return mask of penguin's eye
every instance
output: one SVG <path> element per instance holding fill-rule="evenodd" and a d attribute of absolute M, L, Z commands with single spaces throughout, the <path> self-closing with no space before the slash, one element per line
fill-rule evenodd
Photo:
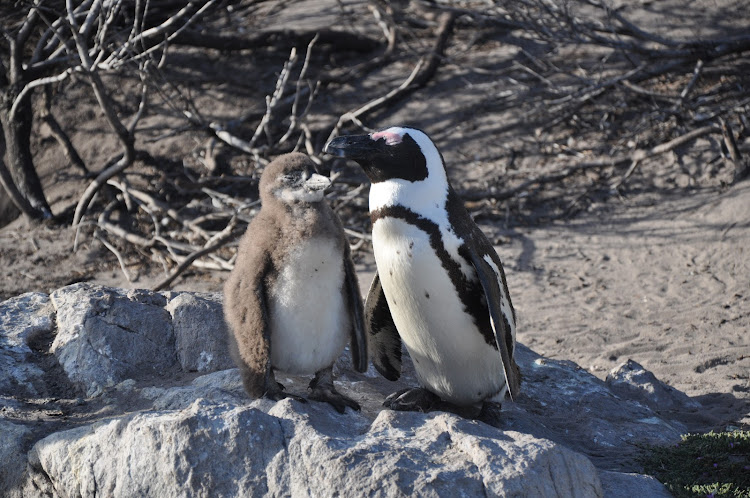
<path fill-rule="evenodd" d="M 289 187 L 296 188 L 301 186 L 306 180 L 306 175 L 304 171 L 297 171 L 290 173 L 286 174 L 281 177 L 281 181 L 282 185 Z"/>

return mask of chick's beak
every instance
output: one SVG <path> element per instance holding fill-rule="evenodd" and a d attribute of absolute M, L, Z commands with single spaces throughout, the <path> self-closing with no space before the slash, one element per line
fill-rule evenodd
<path fill-rule="evenodd" d="M 330 186 L 331 182 L 330 179 L 320 174 L 314 173 L 306 180 L 304 184 L 306 189 L 312 191 L 316 191 L 323 190 Z"/>

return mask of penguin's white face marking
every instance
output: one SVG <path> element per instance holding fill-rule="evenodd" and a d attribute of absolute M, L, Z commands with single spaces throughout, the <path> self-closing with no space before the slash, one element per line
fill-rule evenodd
<path fill-rule="evenodd" d="M 328 238 L 314 238 L 296 248 L 288 257 L 269 293 L 269 307 L 271 326 L 271 362 L 274 368 L 294 374 L 311 374 L 332 364 L 341 353 L 349 339 L 350 322 L 342 292 L 344 278 L 343 255 L 335 241 Z"/>

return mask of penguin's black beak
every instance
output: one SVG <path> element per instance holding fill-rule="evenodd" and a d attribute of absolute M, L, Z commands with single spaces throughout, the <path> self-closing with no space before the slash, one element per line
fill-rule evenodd
<path fill-rule="evenodd" d="M 324 148 L 323 152 L 334 156 L 347 158 L 359 162 L 370 157 L 375 153 L 379 152 L 378 142 L 383 142 L 374 140 L 368 135 L 350 135 L 346 136 L 340 136 L 335 138 L 328 142 Z"/>

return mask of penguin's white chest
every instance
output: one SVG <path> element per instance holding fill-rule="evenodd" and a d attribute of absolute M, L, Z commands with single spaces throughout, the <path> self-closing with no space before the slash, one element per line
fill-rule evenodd
<path fill-rule="evenodd" d="M 400 336 L 413 361 L 418 378 L 423 385 L 443 399 L 461 405 L 474 404 L 498 394 L 503 395 L 505 382 L 500 354 L 496 349 L 488 345 L 469 314 L 465 310 L 457 291 L 435 250 L 431 247 L 428 234 L 401 219 L 386 217 L 377 220 L 373 227 L 373 244 L 378 273 L 391 314 Z"/>
<path fill-rule="evenodd" d="M 334 239 L 314 238 L 293 249 L 270 292 L 268 298 L 271 338 L 271 363 L 274 368 L 294 374 L 311 374 L 332 364 L 342 352 L 349 338 L 350 320 L 345 304 L 342 289 L 345 276 L 343 264 L 344 256 Z"/>

